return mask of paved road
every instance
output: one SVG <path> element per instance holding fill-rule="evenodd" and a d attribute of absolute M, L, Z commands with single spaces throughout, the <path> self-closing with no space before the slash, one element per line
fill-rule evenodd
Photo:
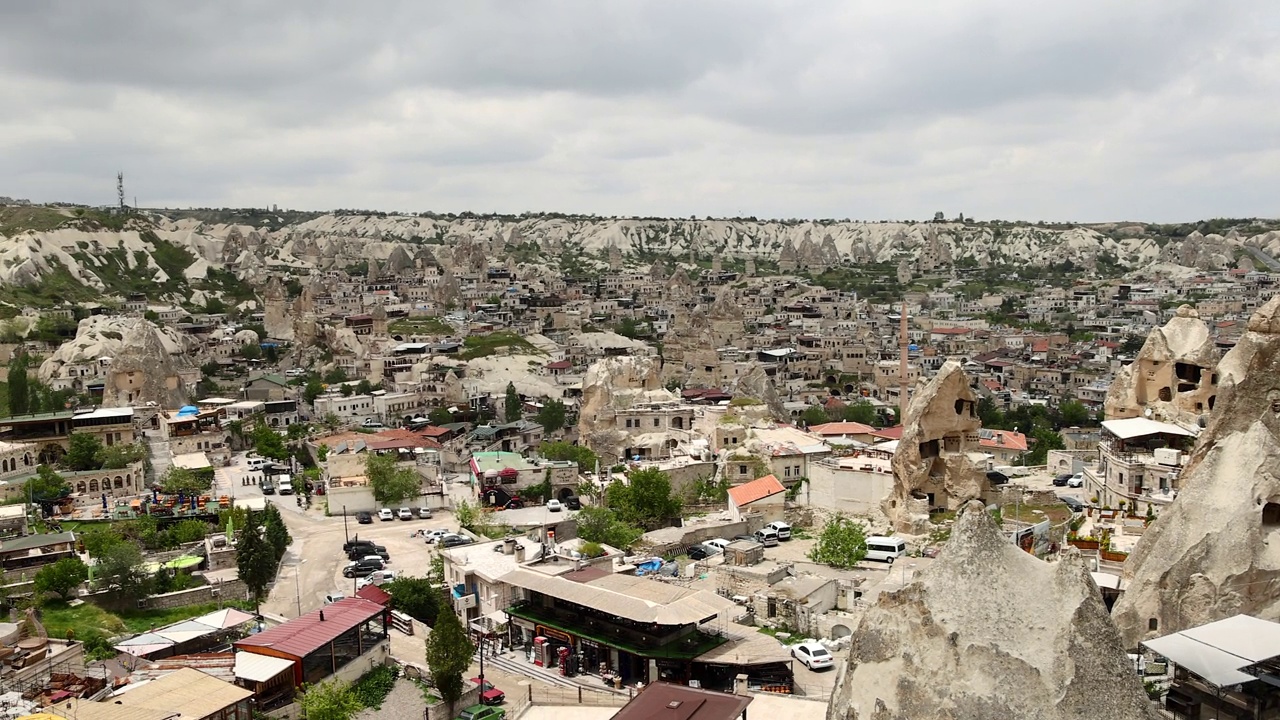
<path fill-rule="evenodd" d="M 1247 246 L 1243 246 L 1246 251 L 1250 253 L 1253 257 L 1261 262 L 1265 265 L 1272 271 L 1280 271 L 1280 262 L 1263 252 L 1258 248 Z"/>

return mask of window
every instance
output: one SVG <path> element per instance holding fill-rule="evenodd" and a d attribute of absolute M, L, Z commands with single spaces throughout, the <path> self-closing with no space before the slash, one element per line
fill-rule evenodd
<path fill-rule="evenodd" d="M 787 478 L 791 477 L 791 467 L 787 465 L 784 469 L 784 477 L 788 477 Z"/>
<path fill-rule="evenodd" d="M 746 465 L 739 465 L 738 472 L 741 476 L 746 474 L 748 469 Z"/>
<path fill-rule="evenodd" d="M 1148 631 L 1157 631 L 1159 623 L 1158 618 L 1153 617 L 1148 619 Z"/>
<path fill-rule="evenodd" d="M 1280 504 L 1269 502 L 1263 506 L 1262 522 L 1264 526 L 1273 526 L 1280 525 Z"/>
<path fill-rule="evenodd" d="M 656 417 L 653 421 L 653 426 L 655 427 L 659 427 L 660 425 L 660 419 Z"/>

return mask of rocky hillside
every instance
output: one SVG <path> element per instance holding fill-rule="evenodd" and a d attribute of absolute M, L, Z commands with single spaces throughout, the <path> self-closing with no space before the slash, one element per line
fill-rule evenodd
<path fill-rule="evenodd" d="M 209 210 L 148 212 L 128 219 L 84 208 L 31 206 L 0 207 L 0 287 L 18 288 L 54 284 L 64 300 L 142 292 L 196 303 L 208 293 L 228 293 L 238 300 L 253 294 L 236 281 L 256 287 L 270 269 L 343 268 L 373 260 L 403 267 L 420 259 L 513 256 L 523 262 L 575 261 L 592 252 L 601 260 L 616 249 L 626 261 L 646 261 L 658 256 L 748 258 L 802 268 L 816 268 L 839 263 L 910 263 L 925 271 L 954 264 L 980 266 L 1071 264 L 1111 272 L 1167 263 L 1207 269 L 1229 266 L 1248 249 L 1280 257 L 1280 224 L 1255 221 L 1216 221 L 1184 226 L 1113 224 L 1087 226 L 976 222 L 899 223 L 895 222 L 632 219 L 547 215 L 525 216 L 459 216 Z M 31 300 L 14 291 L 0 293 L 0 301 L 16 304 Z"/>

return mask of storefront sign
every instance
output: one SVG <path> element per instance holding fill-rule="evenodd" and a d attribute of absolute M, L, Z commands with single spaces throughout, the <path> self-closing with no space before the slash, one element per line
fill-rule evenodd
<path fill-rule="evenodd" d="M 561 631 L 547 627 L 543 625 L 537 625 L 535 629 L 537 634 L 561 641 L 567 644 L 573 644 L 573 640 L 571 636 Z"/>

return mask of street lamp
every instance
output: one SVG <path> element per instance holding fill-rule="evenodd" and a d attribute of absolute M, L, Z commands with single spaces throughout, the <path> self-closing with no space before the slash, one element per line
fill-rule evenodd
<path fill-rule="evenodd" d="M 295 588 L 296 598 L 297 616 L 301 617 L 300 590 L 300 578 L 301 565 L 307 561 L 304 559 L 300 559 L 294 564 L 295 570 Z"/>

